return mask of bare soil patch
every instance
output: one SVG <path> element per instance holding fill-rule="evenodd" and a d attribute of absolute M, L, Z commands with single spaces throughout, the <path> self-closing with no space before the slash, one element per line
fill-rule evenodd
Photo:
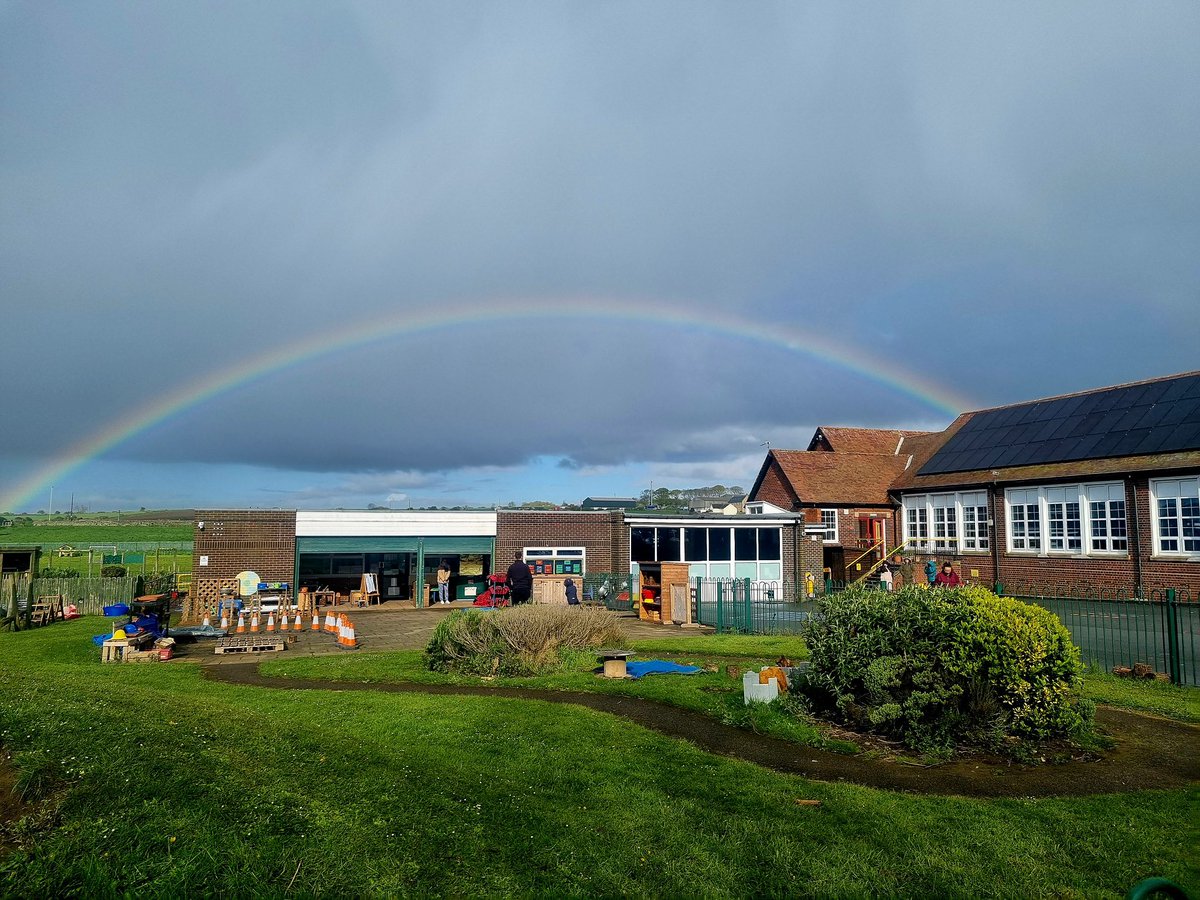
<path fill-rule="evenodd" d="M 1031 765 L 983 756 L 961 759 L 930 767 L 909 765 L 894 759 L 834 753 L 727 726 L 701 714 L 645 699 L 592 693 L 459 685 L 372 684 L 261 676 L 256 663 L 204 667 L 204 677 L 233 684 L 296 690 L 365 691 L 501 697 L 576 705 L 616 715 L 663 734 L 689 741 L 708 752 L 755 763 L 779 771 L 824 781 L 841 781 L 881 788 L 927 794 L 984 797 L 1030 797 L 1075 796 L 1175 788 L 1200 781 L 1200 727 L 1147 714 L 1101 706 L 1097 712 L 1097 725 L 1116 745 L 1099 758 Z"/>

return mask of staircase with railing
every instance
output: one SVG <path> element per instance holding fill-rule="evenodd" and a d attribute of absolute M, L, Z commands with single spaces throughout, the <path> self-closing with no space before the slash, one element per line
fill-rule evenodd
<path fill-rule="evenodd" d="M 907 546 L 907 539 L 888 550 L 886 546 L 886 539 L 882 539 L 870 547 L 858 557 L 849 563 L 846 567 L 848 587 L 860 584 L 871 576 L 890 558 L 894 556 Z M 880 551 L 878 556 L 868 563 L 865 569 L 851 579 L 850 574 L 854 567 L 860 565 L 864 559 L 876 553 L 876 551 Z"/>

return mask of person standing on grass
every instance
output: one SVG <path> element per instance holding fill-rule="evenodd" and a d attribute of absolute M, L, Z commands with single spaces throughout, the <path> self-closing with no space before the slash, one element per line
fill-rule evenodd
<path fill-rule="evenodd" d="M 962 584 L 962 580 L 958 573 L 954 571 L 952 563 L 948 562 L 943 564 L 942 570 L 937 576 L 935 582 L 935 586 L 940 587 L 957 587 Z"/>
<path fill-rule="evenodd" d="M 532 576 L 528 564 L 523 560 L 521 551 L 517 551 L 513 562 L 507 570 L 507 581 L 512 593 L 511 601 L 514 606 L 519 604 L 528 602 L 532 593 Z"/>
<path fill-rule="evenodd" d="M 578 591 L 576 585 L 572 579 L 568 577 L 564 581 L 564 589 L 566 598 L 568 605 L 579 605 Z"/>
<path fill-rule="evenodd" d="M 450 600 L 448 595 L 451 572 L 449 564 L 444 558 L 441 562 L 437 571 L 437 583 L 439 600 L 438 604 L 449 604 Z"/>

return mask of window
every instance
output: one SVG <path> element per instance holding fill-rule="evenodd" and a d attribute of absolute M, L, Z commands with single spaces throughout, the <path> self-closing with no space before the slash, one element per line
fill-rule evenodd
<path fill-rule="evenodd" d="M 1091 550 L 1103 552 L 1126 552 L 1128 548 L 1128 539 L 1126 521 L 1124 484 L 1119 484 L 1088 486 L 1086 491 L 1089 503 L 1089 512 L 1091 531 Z"/>
<path fill-rule="evenodd" d="M 1092 555 L 1128 553 L 1129 547 L 1124 483 L 1119 482 L 1110 483 L 1059 485 L 1007 490 L 1006 495 L 1008 510 L 1008 548 L 1010 552 L 1036 552 L 1040 554 L 1061 554 Z"/>
<path fill-rule="evenodd" d="M 1038 490 L 1008 491 L 1010 546 L 1011 550 L 1039 550 L 1041 546 L 1040 515 Z"/>
<path fill-rule="evenodd" d="M 541 575 L 582 575 L 585 570 L 585 549 L 580 547 L 525 547 L 523 553 L 523 560 L 529 564 L 534 574 Z"/>
<path fill-rule="evenodd" d="M 910 545 L 915 549 L 926 549 L 928 545 L 929 530 L 928 525 L 928 512 L 926 507 L 927 497 L 905 498 L 906 536 Z M 909 507 L 910 503 L 915 504 Z"/>
<path fill-rule="evenodd" d="M 989 548 L 989 537 L 986 492 L 974 492 L 960 495 L 963 517 L 962 548 L 968 551 L 983 551 Z"/>
<path fill-rule="evenodd" d="M 921 552 L 934 550 L 943 552 L 986 551 L 989 547 L 987 519 L 987 495 L 985 491 L 905 496 L 903 500 L 905 538 L 909 549 Z"/>
<path fill-rule="evenodd" d="M 655 529 L 651 527 L 632 527 L 630 541 L 631 560 L 636 561 L 643 561 L 650 562 L 656 560 L 655 539 Z"/>
<path fill-rule="evenodd" d="M 1155 552 L 1160 554 L 1187 555 L 1200 554 L 1200 478 L 1160 480 L 1151 483 L 1152 496 L 1155 500 L 1153 507 Z"/>
<path fill-rule="evenodd" d="M 779 581 L 782 570 L 782 533 L 779 527 L 686 526 L 630 526 L 631 563 L 669 562 L 687 562 L 690 577 L 728 578 L 732 577 Z"/>
<path fill-rule="evenodd" d="M 1049 551 L 1057 551 L 1078 553 L 1082 551 L 1082 525 L 1077 488 L 1071 487 L 1069 498 L 1067 488 L 1051 488 L 1046 490 L 1047 512 L 1047 543 Z"/>
<path fill-rule="evenodd" d="M 757 529 L 751 528 L 736 528 L 734 537 L 735 559 L 739 561 L 754 561 L 758 560 L 757 537 Z"/>
<path fill-rule="evenodd" d="M 838 515 L 836 509 L 821 509 L 821 522 L 823 530 L 823 541 L 827 543 L 836 543 L 838 540 Z"/>
<path fill-rule="evenodd" d="M 713 561 L 727 561 L 731 559 L 731 543 L 730 528 L 709 528 L 709 559 Z"/>
<path fill-rule="evenodd" d="M 940 550 L 956 550 L 958 542 L 955 495 L 936 495 L 932 497 L 934 534 L 934 543 L 936 548 Z"/>

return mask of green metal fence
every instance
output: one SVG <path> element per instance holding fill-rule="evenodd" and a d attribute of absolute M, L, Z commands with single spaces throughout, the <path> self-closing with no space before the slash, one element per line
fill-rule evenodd
<path fill-rule="evenodd" d="M 586 603 L 597 603 L 615 611 L 631 612 L 634 608 L 630 593 L 631 574 L 627 573 L 588 573 L 583 576 L 581 600 Z"/>
<path fill-rule="evenodd" d="M 772 634 L 795 634 L 800 632 L 804 622 L 816 609 L 816 600 L 797 595 L 796 586 L 788 582 L 772 581 L 754 581 L 747 579 L 709 579 L 697 578 L 692 582 L 691 595 L 693 607 L 693 621 L 712 627 L 719 633 Z"/>
<path fill-rule="evenodd" d="M 1057 615 L 1070 632 L 1085 661 L 1109 671 L 1116 666 L 1150 665 L 1158 673 L 1169 675 L 1173 684 L 1200 686 L 1200 602 L 1186 589 L 1165 588 L 1142 592 L 1145 596 L 1134 596 L 1128 591 L 1083 583 L 1073 582 L 1045 584 L 1011 583 L 996 586 L 998 592 L 1042 606 Z"/>

